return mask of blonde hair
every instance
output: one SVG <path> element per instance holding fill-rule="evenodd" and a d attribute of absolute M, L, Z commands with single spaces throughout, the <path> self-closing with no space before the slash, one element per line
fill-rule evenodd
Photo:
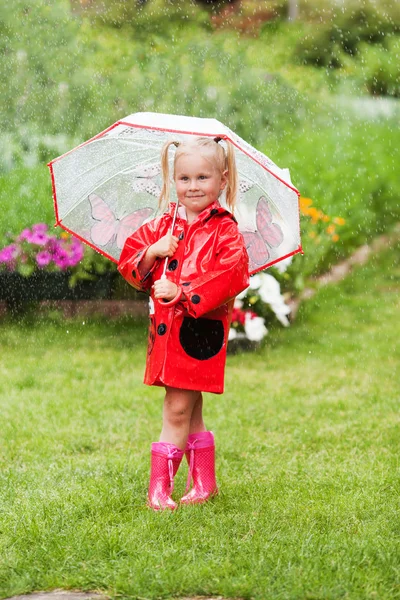
<path fill-rule="evenodd" d="M 212 161 L 221 174 L 226 170 L 228 170 L 226 192 L 226 204 L 233 214 L 235 208 L 238 183 L 238 177 L 235 158 L 234 148 L 230 141 L 225 140 L 227 151 L 218 142 L 223 138 L 217 137 L 198 137 L 193 139 L 190 143 L 175 141 L 166 142 L 162 148 L 161 157 L 163 184 L 159 200 L 159 206 L 164 207 L 168 205 L 170 197 L 170 184 L 168 154 L 171 145 L 176 145 L 176 150 L 174 160 L 174 171 L 177 159 L 181 156 L 193 151 L 193 147 L 198 147 L 201 155 L 203 147 L 206 151 L 208 159 L 211 152 L 212 155 Z"/>

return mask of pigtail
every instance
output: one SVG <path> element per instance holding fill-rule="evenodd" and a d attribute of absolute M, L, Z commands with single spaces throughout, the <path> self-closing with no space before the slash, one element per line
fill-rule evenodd
<path fill-rule="evenodd" d="M 159 199 L 159 208 L 165 208 L 168 206 L 170 198 L 170 187 L 169 168 L 168 155 L 169 147 L 173 144 L 178 147 L 179 142 L 169 141 L 164 144 L 161 154 L 161 159 L 162 175 L 163 183 L 161 193 Z"/>
<path fill-rule="evenodd" d="M 238 187 L 238 175 L 236 166 L 235 153 L 234 148 L 231 142 L 226 139 L 227 153 L 227 166 L 228 174 L 227 178 L 226 199 L 226 204 L 233 214 L 236 203 L 236 199 Z"/>

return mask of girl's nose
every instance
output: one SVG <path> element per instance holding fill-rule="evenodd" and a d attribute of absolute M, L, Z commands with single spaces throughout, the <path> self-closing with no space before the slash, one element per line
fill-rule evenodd
<path fill-rule="evenodd" d="M 194 190 L 198 189 L 197 182 L 196 178 L 195 180 L 190 181 L 190 190 Z"/>

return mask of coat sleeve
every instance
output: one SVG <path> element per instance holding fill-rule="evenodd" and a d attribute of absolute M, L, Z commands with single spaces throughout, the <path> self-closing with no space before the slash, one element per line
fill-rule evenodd
<path fill-rule="evenodd" d="M 181 302 L 189 315 L 197 318 L 217 308 L 232 299 L 249 286 L 249 261 L 243 237 L 239 231 L 235 222 L 230 221 L 223 225 L 218 233 L 218 240 L 214 270 L 204 274 L 191 281 L 189 286 L 183 288 L 183 298 Z"/>
<path fill-rule="evenodd" d="M 153 283 L 152 276 L 155 270 L 160 263 L 160 259 L 156 259 L 153 266 L 148 272 L 144 274 L 140 272 L 140 264 L 148 248 L 159 239 L 158 226 L 159 220 L 156 219 L 143 225 L 131 236 L 126 241 L 121 253 L 117 269 L 130 285 L 140 291 L 148 291 Z"/>

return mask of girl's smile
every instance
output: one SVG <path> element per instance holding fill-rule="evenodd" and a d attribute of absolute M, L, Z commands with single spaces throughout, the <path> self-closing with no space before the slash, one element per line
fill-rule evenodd
<path fill-rule="evenodd" d="M 226 177 L 227 171 L 220 173 L 214 166 L 212 162 L 198 152 L 180 156 L 176 161 L 175 166 L 175 174 L 174 178 L 178 200 L 186 209 L 188 221 L 192 222 L 197 216 L 201 212 L 212 203 L 217 200 L 227 181 Z"/>

